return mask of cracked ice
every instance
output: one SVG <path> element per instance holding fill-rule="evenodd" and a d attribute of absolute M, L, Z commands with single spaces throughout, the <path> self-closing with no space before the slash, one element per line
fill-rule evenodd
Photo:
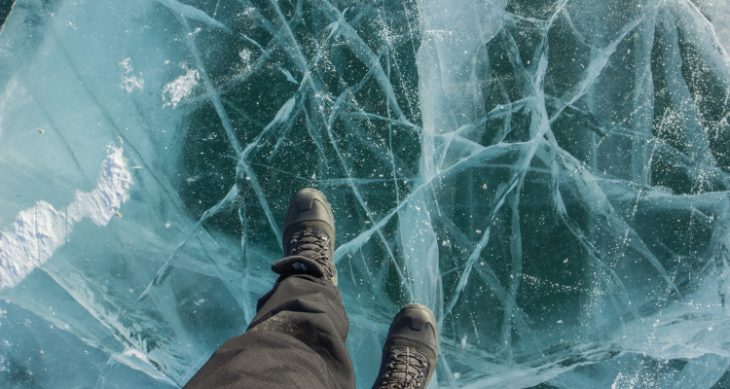
<path fill-rule="evenodd" d="M 728 3 L 709 0 L 514 0 L 304 1 L 196 0 L 66 1 L 16 0 L 0 32 L 0 271 L 0 303 L 0 382 L 7 387 L 174 387 L 182 385 L 224 340 L 243 331 L 254 313 L 256 300 L 274 282 L 268 266 L 280 254 L 281 226 L 288 196 L 302 186 L 316 186 L 326 193 L 334 206 L 338 232 L 336 258 L 340 283 L 351 324 L 348 342 L 359 387 L 367 387 L 378 370 L 380 348 L 391 317 L 406 302 L 428 303 L 438 317 L 443 351 L 432 387 L 683 387 L 718 388 L 730 386 L 730 282 L 730 73 Z M 99 176 L 99 162 L 111 160 L 116 174 Z M 75 206 L 82 196 L 96 207 Z"/>

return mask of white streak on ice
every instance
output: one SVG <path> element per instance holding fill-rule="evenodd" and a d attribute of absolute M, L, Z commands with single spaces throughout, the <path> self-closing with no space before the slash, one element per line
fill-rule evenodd
<path fill-rule="evenodd" d="M 158 0 L 158 2 L 174 12 L 177 13 L 187 19 L 204 23 L 223 30 L 228 31 L 227 27 L 201 10 L 190 5 L 184 4 L 174 0 Z"/>
<path fill-rule="evenodd" d="M 267 127 L 270 127 L 282 122 L 284 122 L 288 119 L 292 112 L 294 108 L 296 102 L 295 98 L 290 98 L 279 110 L 271 122 Z"/>
<path fill-rule="evenodd" d="M 174 386 L 178 386 L 176 383 L 153 367 L 150 360 L 147 355 L 140 351 L 132 348 L 127 348 L 121 353 L 112 355 L 111 358 L 117 362 L 132 369 L 142 372 L 157 380 Z"/>
<path fill-rule="evenodd" d="M 49 260 L 58 248 L 63 246 L 72 232 L 75 224 L 87 218 L 99 226 L 106 226 L 118 212 L 122 204 L 126 201 L 132 182 L 132 178 L 121 148 L 109 146 L 107 150 L 107 156 L 101 165 L 101 174 L 97 181 L 97 187 L 90 192 L 76 191 L 73 201 L 65 208 L 58 210 L 45 201 L 38 201 L 35 206 L 19 212 L 12 227 L 0 232 L 0 289 L 12 287 L 16 285 L 35 269 Z"/>
<path fill-rule="evenodd" d="M 14 76 L 8 82 L 3 92 L 0 96 L 0 140 L 2 138 L 6 128 L 6 124 L 7 116 L 6 112 L 10 112 L 11 105 L 16 104 L 27 96 L 26 92 L 18 82 Z"/>

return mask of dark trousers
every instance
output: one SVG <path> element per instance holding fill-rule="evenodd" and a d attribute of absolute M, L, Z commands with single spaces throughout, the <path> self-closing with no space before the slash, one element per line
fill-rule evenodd
<path fill-rule="evenodd" d="M 245 333 L 229 340 L 220 347 L 184 388 L 305 388 L 309 389 L 326 388 L 354 388 L 354 374 L 345 345 L 348 328 L 348 322 L 338 288 L 328 282 L 306 274 L 295 274 L 278 280 L 272 289 L 258 301 L 256 316 Z"/>

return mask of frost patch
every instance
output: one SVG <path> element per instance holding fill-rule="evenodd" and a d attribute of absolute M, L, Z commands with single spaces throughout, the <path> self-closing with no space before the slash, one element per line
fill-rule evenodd
<path fill-rule="evenodd" d="M 144 87 L 144 81 L 142 77 L 142 73 L 138 72 L 135 76 L 134 71 L 131 62 L 131 58 L 127 57 L 119 63 L 119 64 L 123 71 L 121 82 L 121 86 L 127 93 L 131 93 L 135 90 L 142 90 Z"/>
<path fill-rule="evenodd" d="M 248 66 L 250 62 L 252 55 L 251 51 L 245 48 L 244 48 L 240 50 L 238 54 L 241 61 L 244 65 Z"/>
<path fill-rule="evenodd" d="M 132 184 L 132 178 L 121 148 L 107 146 L 107 156 L 101 165 L 101 172 L 95 189 L 89 192 L 76 191 L 74 199 L 67 207 L 57 210 L 50 204 L 44 201 L 37 202 L 34 207 L 23 210 L 18 214 L 12 226 L 0 232 L 0 289 L 15 286 L 36 268 L 48 261 L 57 249 L 64 245 L 72 231 L 75 224 L 86 218 L 99 226 L 106 226 L 118 212 L 121 206 L 128 199 L 128 192 Z"/>
<path fill-rule="evenodd" d="M 175 108 L 181 100 L 189 95 L 198 83 L 199 79 L 199 71 L 192 69 L 188 69 L 187 72 L 164 86 L 162 91 L 163 107 L 171 106 Z"/>

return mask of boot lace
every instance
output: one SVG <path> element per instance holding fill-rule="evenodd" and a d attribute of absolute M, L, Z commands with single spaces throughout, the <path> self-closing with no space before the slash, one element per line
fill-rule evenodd
<path fill-rule="evenodd" d="M 293 234 L 288 246 L 288 256 L 302 256 L 313 260 L 321 265 L 325 274 L 328 279 L 334 278 L 334 271 L 330 257 L 330 238 L 325 235 L 314 231 L 304 230 Z"/>
<path fill-rule="evenodd" d="M 416 351 L 409 347 L 394 347 L 391 350 L 387 360 L 386 370 L 382 377 L 377 389 L 412 389 L 421 388 L 426 379 L 425 375 L 428 370 L 428 360 L 426 356 L 421 353 Z"/>

